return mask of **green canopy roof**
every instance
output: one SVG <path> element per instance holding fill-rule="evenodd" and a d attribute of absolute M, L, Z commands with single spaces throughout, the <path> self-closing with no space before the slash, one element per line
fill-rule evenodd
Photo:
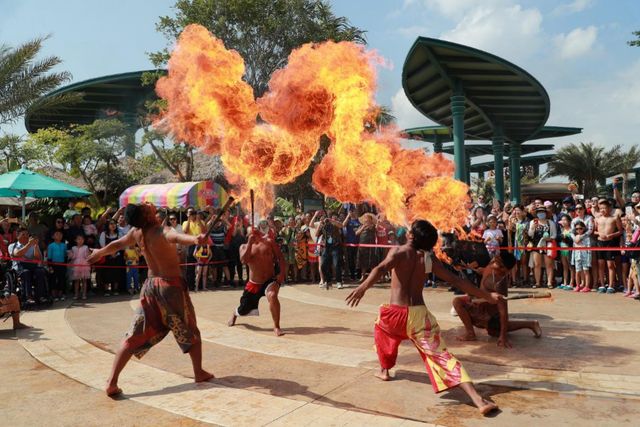
<path fill-rule="evenodd" d="M 407 139 L 418 140 L 431 143 L 440 142 L 445 143 L 453 141 L 453 130 L 445 126 L 423 126 L 421 127 L 409 128 L 402 131 L 402 134 L 405 134 Z M 570 127 L 544 126 L 528 140 L 535 140 L 569 136 L 581 133 L 582 128 Z M 482 138 L 478 138 L 471 135 L 466 135 L 465 140 L 482 140 Z"/>
<path fill-rule="evenodd" d="M 120 115 L 123 122 L 130 126 L 138 127 L 136 122 L 138 109 L 144 107 L 144 101 L 157 99 L 154 85 L 143 86 L 141 80 L 142 74 L 146 72 L 155 72 L 164 70 L 144 70 L 99 77 L 71 84 L 52 92 L 46 96 L 50 96 L 73 92 L 81 92 L 85 94 L 83 102 L 62 109 L 50 110 L 45 109 L 32 111 L 25 118 L 25 125 L 28 132 L 35 132 L 39 129 L 51 126 L 67 127 L 72 124 L 91 124 L 97 119 Z"/>
<path fill-rule="evenodd" d="M 465 144 L 465 157 L 470 158 L 486 155 L 493 155 L 493 149 L 492 144 L 488 143 L 482 144 Z M 554 149 L 554 144 L 525 144 L 521 146 L 521 154 L 525 155 L 543 151 L 549 151 Z M 454 150 L 453 144 L 449 146 L 443 146 L 442 153 L 453 154 Z M 504 153 L 505 157 L 509 157 L 510 151 L 509 144 L 504 147 Z"/>
<path fill-rule="evenodd" d="M 494 126 L 501 125 L 504 138 L 516 142 L 524 142 L 540 131 L 549 116 L 550 102 L 547 92 L 537 80 L 523 69 L 497 56 L 480 50 L 450 42 L 420 36 L 413 44 L 403 66 L 402 79 L 403 87 L 406 95 L 415 108 L 431 120 L 443 126 L 451 127 L 453 123 L 450 98 L 455 93 L 464 93 L 466 100 L 464 123 L 465 134 L 482 139 L 492 139 Z"/>
<path fill-rule="evenodd" d="M 520 164 L 522 166 L 530 166 L 539 165 L 547 163 L 552 160 L 555 156 L 555 154 L 541 154 L 543 155 L 538 155 L 526 157 L 522 157 Z M 482 173 L 487 172 L 493 170 L 495 165 L 493 161 L 488 161 L 490 162 L 485 162 L 471 165 L 471 173 Z"/>

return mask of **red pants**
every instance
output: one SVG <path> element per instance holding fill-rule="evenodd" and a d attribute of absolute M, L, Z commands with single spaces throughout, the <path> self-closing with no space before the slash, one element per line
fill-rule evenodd
<path fill-rule="evenodd" d="M 402 341 L 409 339 L 413 341 L 421 356 L 431 380 L 434 391 L 438 393 L 457 386 L 464 382 L 471 382 L 470 378 L 460 362 L 447 351 L 445 343 L 440 334 L 440 328 L 435 318 L 428 310 L 426 306 L 413 306 L 409 307 L 383 304 L 380 309 L 380 313 L 375 326 L 375 344 L 381 367 L 389 370 L 395 365 L 399 346 Z"/>

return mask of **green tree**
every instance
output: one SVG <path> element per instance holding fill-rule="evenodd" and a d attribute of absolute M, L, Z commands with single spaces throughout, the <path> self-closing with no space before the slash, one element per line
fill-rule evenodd
<path fill-rule="evenodd" d="M 63 61 L 55 55 L 36 60 L 36 57 L 40 51 L 43 43 L 48 37 L 41 37 L 28 42 L 15 48 L 5 44 L 0 45 L 0 125 L 12 123 L 31 110 L 46 108 L 51 111 L 82 100 L 82 94 L 75 93 L 46 97 L 44 96 L 72 78 L 68 72 L 50 72 L 55 67 Z"/>
<path fill-rule="evenodd" d="M 640 163 L 640 151 L 634 146 L 627 152 L 620 152 L 618 157 L 615 161 L 614 168 L 610 171 L 613 173 L 617 173 L 622 174 L 623 179 L 622 182 L 622 197 L 626 199 L 629 193 L 628 185 L 630 175 L 638 163 Z M 640 183 L 636 183 L 637 188 L 640 184 Z"/>
<path fill-rule="evenodd" d="M 50 129 L 43 129 L 30 136 L 30 143 L 35 149 L 50 153 L 47 162 L 68 172 L 72 175 L 81 177 L 98 202 L 104 206 L 108 200 L 113 182 L 114 169 L 120 164 L 120 158 L 124 152 L 127 139 L 127 126 L 118 120 L 97 120 L 91 124 L 74 126 L 68 130 Z"/>
<path fill-rule="evenodd" d="M 324 0 L 178 0 L 174 5 L 175 17 L 163 16 L 155 27 L 168 41 L 168 47 L 173 45 L 185 27 L 191 24 L 202 25 L 223 41 L 227 49 L 234 49 L 243 57 L 246 67 L 246 81 L 253 87 L 256 98 L 262 96 L 267 90 L 267 85 L 272 73 L 284 66 L 291 51 L 306 43 L 330 40 L 366 43 L 365 31 L 351 25 L 347 18 L 334 16 L 328 1 Z M 156 68 L 162 67 L 170 57 L 169 47 L 159 52 L 148 54 Z"/>
<path fill-rule="evenodd" d="M 632 46 L 640 47 L 640 31 L 636 31 L 632 33 L 637 39 L 628 42 L 629 45 Z"/>
<path fill-rule="evenodd" d="M 544 177 L 551 177 L 566 176 L 572 181 L 576 182 L 578 186 L 578 192 L 583 193 L 587 197 L 591 197 L 597 194 L 597 184 L 605 182 L 607 177 L 611 172 L 616 170 L 620 157 L 621 146 L 617 145 L 608 150 L 601 146 L 597 146 L 592 142 L 589 143 L 571 144 L 561 148 L 556 151 L 555 158 L 548 163 L 547 171 Z"/>
<path fill-rule="evenodd" d="M 0 152 L 4 159 L 4 164 L 1 165 L 6 172 L 22 168 L 28 168 L 32 165 L 38 163 L 42 158 L 44 153 L 26 144 L 21 137 L 14 134 L 7 134 L 0 136 Z"/>

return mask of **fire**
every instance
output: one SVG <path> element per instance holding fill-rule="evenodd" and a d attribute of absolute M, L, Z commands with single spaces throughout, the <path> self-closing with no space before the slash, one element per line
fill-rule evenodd
<path fill-rule="evenodd" d="M 155 123 L 173 134 L 176 139 L 188 142 L 211 154 L 221 154 L 231 182 L 239 187 L 237 197 L 246 199 L 249 187 L 255 190 L 261 211 L 265 214 L 273 205 L 273 185 L 290 182 L 306 170 L 318 149 L 320 136 L 326 134 L 332 141 L 328 153 L 314 171 L 313 182 L 316 189 L 342 202 L 359 203 L 366 200 L 376 205 L 393 223 L 406 224 L 415 218 L 428 218 L 440 230 L 460 229 L 466 220 L 467 185 L 452 179 L 454 164 L 440 154 L 428 155 L 423 151 L 402 149 L 397 128 L 391 126 L 370 132 L 364 127 L 378 108 L 374 99 L 377 86 L 376 66 L 385 63 L 384 59 L 360 45 L 351 42 L 307 44 L 292 52 L 286 67 L 275 72 L 269 83 L 269 92 L 256 101 L 250 86 L 242 80 L 245 70 L 243 61 L 237 52 L 226 50 L 223 43 L 201 26 L 190 25 L 182 33 L 168 65 L 169 74 L 157 83 L 157 93 L 168 102 L 168 109 Z"/>

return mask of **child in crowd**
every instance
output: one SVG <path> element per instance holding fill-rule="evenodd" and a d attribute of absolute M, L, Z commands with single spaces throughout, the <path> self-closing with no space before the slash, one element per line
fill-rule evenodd
<path fill-rule="evenodd" d="M 484 230 L 482 237 L 492 258 L 496 257 L 500 252 L 500 250 L 494 248 L 498 248 L 502 242 L 504 237 L 502 230 L 497 229 L 498 221 L 496 216 L 490 215 L 488 218 L 489 229 Z"/>
<path fill-rule="evenodd" d="M 87 283 L 87 279 L 90 279 L 91 275 L 91 268 L 85 264 L 89 254 L 89 248 L 84 243 L 84 236 L 80 234 L 76 238 L 76 245 L 68 252 L 68 256 L 72 264 L 69 277 L 74 283 L 74 289 L 75 293 L 73 299 L 77 300 L 79 296 L 79 286 L 81 282 L 83 292 L 82 299 L 86 301 Z"/>
<path fill-rule="evenodd" d="M 54 301 L 66 300 L 65 292 L 66 290 L 67 265 L 51 265 L 49 269 L 49 283 L 52 297 Z M 58 230 L 53 233 L 53 242 L 47 247 L 47 261 L 58 264 L 64 264 L 66 261 L 67 251 L 67 247 L 66 243 L 62 242 L 63 236 L 62 231 Z"/>
<path fill-rule="evenodd" d="M 200 279 L 202 278 L 202 289 L 207 291 L 208 263 L 212 256 L 212 253 L 208 244 L 202 246 L 196 246 L 194 252 L 194 256 L 197 262 L 196 271 L 195 292 L 198 292 L 198 288 L 200 283 Z"/>
<path fill-rule="evenodd" d="M 127 289 L 130 295 L 132 295 L 139 292 L 139 268 L 136 267 L 140 264 L 140 259 L 141 251 L 137 245 L 128 247 L 124 252 L 124 259 L 127 266 L 126 273 L 126 281 Z M 131 283 L 133 279 L 133 287 Z"/>
<path fill-rule="evenodd" d="M 560 256 L 562 264 L 563 274 L 563 283 L 557 289 L 574 290 L 575 276 L 575 268 L 571 265 L 572 251 L 566 250 L 560 250 Z M 560 230 L 558 238 L 561 247 L 565 248 L 568 247 L 572 247 L 573 240 L 571 236 L 572 232 L 571 227 L 571 217 L 567 214 L 562 214 L 560 222 Z"/>
<path fill-rule="evenodd" d="M 96 242 L 99 234 L 97 228 L 94 224 L 90 215 L 84 215 L 82 228 L 86 239 L 85 243 L 91 248 L 95 247 Z"/>
<path fill-rule="evenodd" d="M 69 209 L 66 210 L 63 215 L 63 219 L 67 222 L 73 217 L 73 215 L 81 213 L 76 209 L 76 200 L 71 200 L 68 205 Z"/>
<path fill-rule="evenodd" d="M 591 276 L 590 271 L 592 259 L 592 253 L 588 250 L 573 250 L 572 262 L 576 275 L 576 285 L 574 289 L 575 292 L 591 292 Z M 571 235 L 573 242 L 575 248 L 582 248 L 591 247 L 591 240 L 589 235 L 585 234 L 587 228 L 584 222 L 578 221 L 574 223 L 574 234 Z"/>

